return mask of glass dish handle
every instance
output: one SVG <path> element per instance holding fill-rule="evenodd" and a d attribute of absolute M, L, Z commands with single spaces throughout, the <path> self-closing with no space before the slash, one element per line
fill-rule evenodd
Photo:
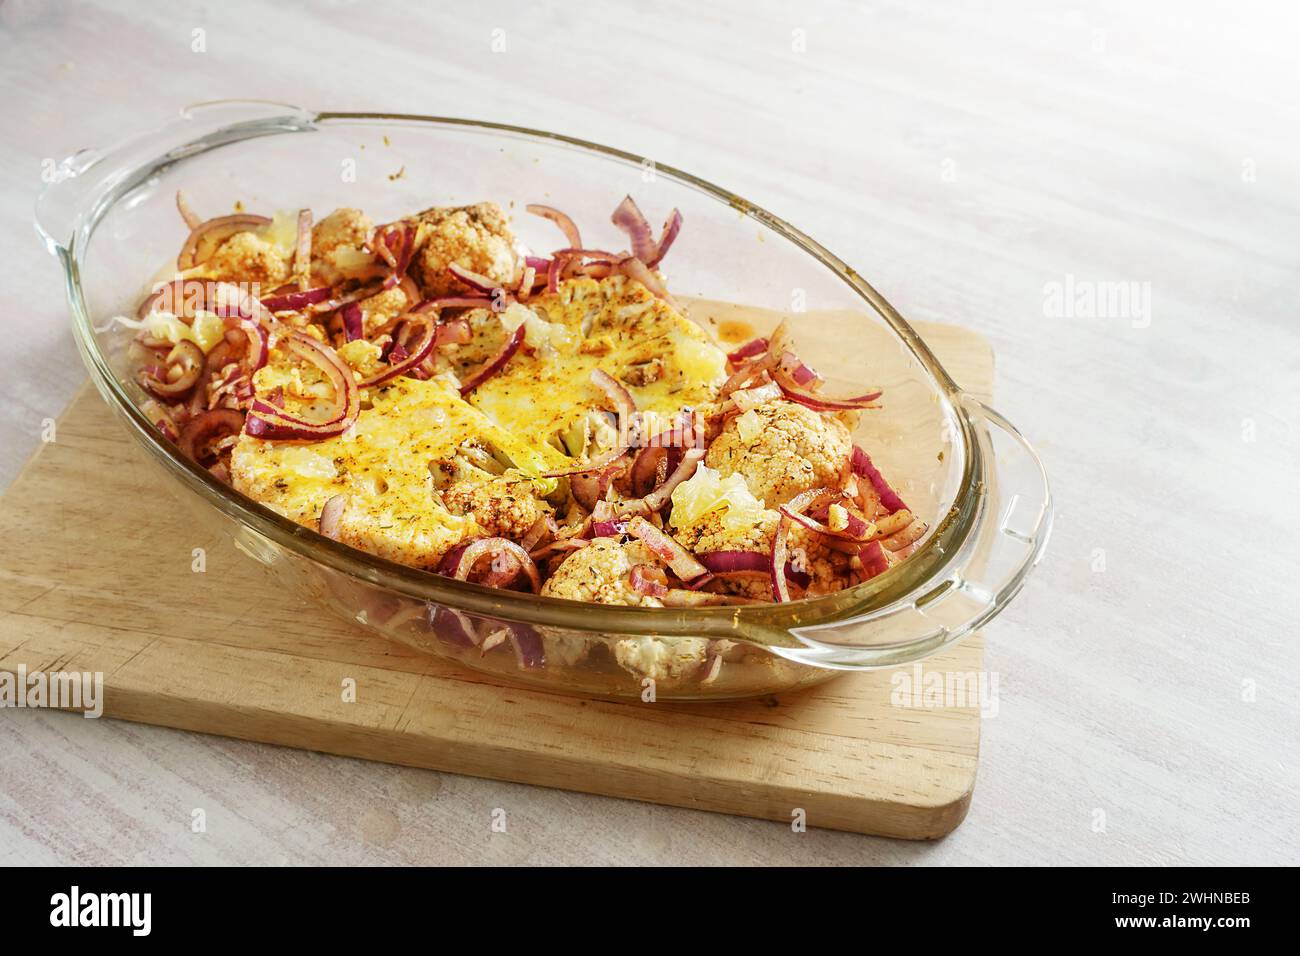
<path fill-rule="evenodd" d="M 293 105 L 257 100 L 221 100 L 194 104 L 182 109 L 178 118 L 156 130 L 102 149 L 86 147 L 60 160 L 47 160 L 42 171 L 43 187 L 35 202 L 35 228 L 51 254 L 58 256 L 70 248 L 87 212 L 110 193 L 129 191 L 147 180 L 156 170 L 169 163 L 263 131 L 267 133 L 312 129 L 316 116 Z"/>
<path fill-rule="evenodd" d="M 1037 454 L 1016 428 L 1000 414 L 971 395 L 963 394 L 960 400 L 975 433 L 984 466 L 984 495 L 976 523 L 966 542 L 919 595 L 869 613 L 826 624 L 788 630 L 797 646 L 769 646 L 770 651 L 793 661 L 829 668 L 860 669 L 894 666 L 923 658 L 975 631 L 994 617 L 1020 589 L 1028 572 L 1043 556 L 1052 526 L 1052 500 L 1046 473 Z"/>

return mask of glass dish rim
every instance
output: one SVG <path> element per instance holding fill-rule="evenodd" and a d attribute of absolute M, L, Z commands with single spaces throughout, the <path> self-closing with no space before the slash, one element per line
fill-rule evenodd
<path fill-rule="evenodd" d="M 976 532 L 981 510 L 980 485 L 990 466 L 974 434 L 975 426 L 961 399 L 964 395 L 918 333 L 887 300 L 839 257 L 780 217 L 707 180 L 631 152 L 558 133 L 484 120 L 402 113 L 304 110 L 290 105 L 263 102 L 257 105 L 283 107 L 284 113 L 222 126 L 182 143 L 160 143 L 157 157 L 118 172 L 77 210 L 71 231 L 62 238 L 45 234 L 61 262 L 78 345 L 100 393 L 126 421 L 147 450 L 213 507 L 310 561 L 420 601 L 523 623 L 625 635 L 688 636 L 731 636 L 762 644 L 789 645 L 789 630 L 879 614 L 892 606 L 921 604 L 928 598 L 927 583 L 946 588 L 945 571 L 959 560 L 963 544 Z M 958 427 L 965 462 L 953 503 L 923 546 L 904 562 L 874 579 L 829 595 L 781 603 L 677 609 L 594 604 L 488 588 L 413 568 L 340 544 L 238 493 L 163 440 L 118 379 L 101 348 L 80 282 L 80 262 L 95 228 L 116 202 L 160 172 L 192 156 L 266 135 L 307 132 L 332 123 L 409 123 L 525 139 L 572 148 L 601 160 L 641 166 L 652 162 L 656 173 L 736 209 L 830 270 L 885 322 L 936 382 Z M 104 150 L 80 173 L 171 130 L 166 125 Z"/>

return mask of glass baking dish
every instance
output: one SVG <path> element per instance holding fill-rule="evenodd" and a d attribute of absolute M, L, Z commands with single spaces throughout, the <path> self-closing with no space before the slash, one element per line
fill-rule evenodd
<path fill-rule="evenodd" d="M 82 150 L 59 163 L 37 202 L 37 229 L 63 266 L 79 349 L 99 392 L 197 519 L 229 535 L 237 548 L 325 607 L 387 637 L 496 675 L 573 693 L 664 699 L 722 699 L 789 691 L 851 670 L 892 666 L 922 658 L 973 632 L 1007 605 L 1043 553 L 1051 527 L 1050 493 L 1041 464 L 1030 446 L 1003 417 L 954 383 L 907 321 L 851 268 L 797 229 L 721 188 L 635 155 L 550 133 L 477 121 L 404 115 L 314 112 L 274 103 L 229 101 L 192 106 L 166 127 L 105 150 Z M 362 208 L 380 222 L 427 207 L 495 200 L 510 211 L 536 201 L 562 208 L 603 242 L 618 242 L 608 212 L 624 194 L 633 194 L 653 219 L 677 206 L 686 222 L 666 269 L 674 296 L 687 301 L 689 316 L 725 341 L 766 333 L 785 316 L 803 358 L 828 379 L 828 394 L 856 394 L 862 384 L 885 387 L 885 409 L 863 416 L 855 436 L 930 529 L 910 558 L 873 579 L 830 596 L 783 603 L 688 609 L 662 609 L 583 604 L 469 584 L 386 561 L 330 540 L 238 494 L 164 441 L 145 415 L 125 349 L 132 333 L 105 320 L 135 310 L 156 270 L 173 257 L 186 232 L 173 203 L 178 188 L 205 214 L 312 207 L 320 215 L 342 205 Z M 652 679 L 621 669 L 612 651 L 622 641 L 635 641 L 674 664 Z M 537 250 L 554 246 L 551 223 L 515 215 L 518 236 Z"/>

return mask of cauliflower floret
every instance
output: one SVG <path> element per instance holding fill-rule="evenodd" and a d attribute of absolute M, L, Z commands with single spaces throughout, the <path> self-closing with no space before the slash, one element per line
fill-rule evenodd
<path fill-rule="evenodd" d="M 365 249 L 365 243 L 373 225 L 369 217 L 358 209 L 342 208 L 336 210 L 315 225 L 312 232 L 312 251 L 313 267 L 322 282 L 332 285 L 347 277 L 375 266 L 379 261 Z"/>
<path fill-rule="evenodd" d="M 783 504 L 802 492 L 820 487 L 843 487 L 849 474 L 852 443 L 849 431 L 841 421 L 792 402 L 773 400 L 752 410 L 757 420 L 757 429 L 743 426 L 742 419 L 753 427 L 753 421 L 745 416 L 733 417 L 709 448 L 705 463 L 725 475 L 738 474 L 742 476 L 753 495 L 771 507 Z"/>
<path fill-rule="evenodd" d="M 364 336 L 369 338 L 389 324 L 394 318 L 407 312 L 417 303 L 409 302 L 406 294 L 399 285 L 359 301 L 358 304 L 362 311 Z"/>
<path fill-rule="evenodd" d="M 252 232 L 246 231 L 236 233 L 225 240 L 204 264 L 204 269 L 209 277 L 221 281 L 259 283 L 270 289 L 282 284 L 288 280 L 291 272 L 290 258 L 284 256 L 276 245 Z"/>
<path fill-rule="evenodd" d="M 765 509 L 755 519 L 738 526 L 726 523 L 724 512 L 709 511 L 685 527 L 674 530 L 674 537 L 692 552 L 699 554 L 717 551 L 745 551 L 770 555 L 777 526 L 781 516 L 776 510 Z M 817 596 L 832 593 L 851 585 L 851 556 L 827 547 L 819 535 L 792 521 L 787 539 L 792 561 L 811 576 L 808 595 Z M 718 578 L 718 587 L 724 592 L 766 601 L 772 598 L 771 578 L 765 572 Z"/>
<path fill-rule="evenodd" d="M 612 538 L 596 538 L 588 545 L 571 553 L 555 570 L 541 590 L 542 595 L 586 602 L 654 607 L 663 607 L 659 599 L 638 592 L 630 583 L 629 577 L 633 564 L 655 564 L 654 556 L 637 541 L 621 543 Z"/>
<path fill-rule="evenodd" d="M 536 522 L 550 512 L 549 507 L 536 496 L 536 488 L 530 480 L 516 477 L 501 476 L 482 481 L 470 478 L 454 482 L 441 492 L 443 501 L 451 513 L 459 516 L 470 515 L 488 536 L 505 537 L 517 541 L 523 538 Z"/>
<path fill-rule="evenodd" d="M 413 270 L 424 294 L 429 297 L 465 293 L 465 286 L 447 272 L 452 261 L 464 268 L 507 285 L 516 278 L 517 260 L 513 236 L 501 207 L 494 203 L 480 203 L 472 206 L 428 209 L 414 218 L 421 223 L 421 247 L 417 252 Z"/>
<path fill-rule="evenodd" d="M 677 638 L 665 639 L 650 637 L 640 637 L 616 641 L 613 645 L 613 653 L 616 661 L 623 669 L 640 678 L 648 677 L 656 681 L 676 681 L 700 676 L 708 654 L 709 640 L 694 638 Z"/>

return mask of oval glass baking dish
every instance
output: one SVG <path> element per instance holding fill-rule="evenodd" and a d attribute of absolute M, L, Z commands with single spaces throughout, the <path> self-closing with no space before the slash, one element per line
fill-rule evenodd
<path fill-rule="evenodd" d="M 165 128 L 104 150 L 83 150 L 60 163 L 37 202 L 37 229 L 63 265 L 79 350 L 100 393 L 199 521 L 219 528 L 278 578 L 334 611 L 392 639 L 500 676 L 570 692 L 663 699 L 720 699 L 775 693 L 815 683 L 847 670 L 891 666 L 922 658 L 970 633 L 1005 608 L 1043 552 L 1051 529 L 1050 495 L 1041 463 L 1008 421 L 955 384 L 909 324 L 853 270 L 797 229 L 730 193 L 687 174 L 630 154 L 546 132 L 458 119 L 359 113 L 313 113 L 274 103 L 222 102 L 192 107 Z M 783 603 L 683 609 L 582 604 L 466 583 L 393 563 L 335 542 L 235 492 L 164 440 L 137 405 L 144 399 L 126 357 L 131 333 L 105 320 L 134 311 L 156 270 L 173 257 L 186 231 L 173 205 L 177 189 L 184 189 L 194 207 L 222 214 L 238 202 L 247 210 L 362 208 L 380 222 L 423 208 L 491 200 L 512 211 L 536 201 L 559 207 L 609 242 L 619 241 L 607 216 L 620 197 L 633 193 L 652 219 L 677 206 L 686 222 L 664 271 L 691 318 L 725 341 L 766 333 L 784 316 L 802 357 L 827 379 L 828 393 L 847 394 L 866 382 L 884 387 L 884 409 L 863 416 L 855 435 L 931 530 L 908 559 L 873 579 L 832 595 Z M 554 245 L 551 223 L 515 215 L 519 239 L 538 250 Z"/>

